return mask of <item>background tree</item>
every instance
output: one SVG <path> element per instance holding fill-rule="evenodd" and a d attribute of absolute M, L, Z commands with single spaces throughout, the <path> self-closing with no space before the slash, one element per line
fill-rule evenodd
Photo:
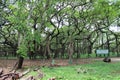
<path fill-rule="evenodd" d="M 119 32 L 115 32 L 111 29 L 111 25 L 112 27 L 117 26 L 119 26 L 120 20 L 119 0 L 114 1 L 106 0 L 101 0 L 97 1 L 91 0 L 81 0 L 77 1 L 71 0 L 59 0 L 61 1 L 55 0 L 29 0 L 31 1 L 25 0 L 13 0 L 12 2 L 8 0 L 2 0 L 0 3 L 0 35 L 0 41 L 3 48 L 1 49 L 4 49 L 4 47 L 10 47 L 9 49 L 14 51 L 14 55 L 16 55 L 19 59 L 18 69 L 19 68 L 21 68 L 25 56 L 29 57 L 31 59 L 42 58 L 46 59 L 61 58 L 69 58 L 69 60 L 72 60 L 72 58 L 78 58 L 83 54 L 88 54 L 88 56 L 94 53 L 96 49 L 109 49 L 110 52 L 117 52 L 117 55 L 119 55 Z M 7 48 L 6 51 L 8 52 Z"/>

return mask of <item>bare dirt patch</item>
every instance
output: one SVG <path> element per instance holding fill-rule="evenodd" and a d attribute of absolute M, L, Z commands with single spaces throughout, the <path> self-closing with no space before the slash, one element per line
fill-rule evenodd
<path fill-rule="evenodd" d="M 67 63 L 70 61 L 67 59 L 55 59 L 55 64 L 57 64 L 63 66 L 71 65 L 82 64 L 86 64 L 92 62 L 90 61 L 94 61 L 91 59 L 74 59 L 72 62 L 72 64 Z M 32 66 L 49 66 L 51 64 L 52 60 L 31 60 L 25 59 L 27 60 L 24 60 L 23 66 L 27 66 L 31 67 Z M 4 60 L 6 59 L 2 60 L 4 59 L 0 60 L 0 67 L 5 67 L 3 68 L 8 67 L 13 67 L 17 61 L 16 59 L 12 60 Z"/>

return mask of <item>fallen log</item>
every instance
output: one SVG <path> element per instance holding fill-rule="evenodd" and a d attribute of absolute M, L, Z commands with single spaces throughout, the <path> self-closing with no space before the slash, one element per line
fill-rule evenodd
<path fill-rule="evenodd" d="M 0 80 L 17 80 L 24 76 L 30 72 L 30 69 L 28 69 L 28 70 L 22 73 L 12 73 L 4 74 L 0 76 Z"/>
<path fill-rule="evenodd" d="M 0 68 L 0 77 L 3 73 L 3 70 L 4 69 Z"/>
<path fill-rule="evenodd" d="M 12 75 L 12 80 L 18 80 L 20 78 L 19 74 L 16 74 Z"/>
<path fill-rule="evenodd" d="M 30 72 L 30 69 L 28 69 L 28 70 L 18 75 L 21 76 L 18 78 L 21 78 Z"/>
<path fill-rule="evenodd" d="M 9 74 L 4 74 L 0 76 L 3 77 L 7 76 L 8 77 L 14 75 L 16 73 L 7 73 Z"/>
<path fill-rule="evenodd" d="M 33 70 L 33 71 L 37 71 L 41 68 L 38 67 L 34 69 Z"/>
<path fill-rule="evenodd" d="M 5 80 L 9 77 L 7 76 L 0 78 L 0 80 Z"/>
<path fill-rule="evenodd" d="M 18 61 L 14 64 L 13 68 L 8 72 L 12 72 L 12 71 L 16 72 L 17 68 L 16 66 L 18 65 Z"/>
<path fill-rule="evenodd" d="M 36 80 L 33 76 L 29 76 L 26 80 Z"/>

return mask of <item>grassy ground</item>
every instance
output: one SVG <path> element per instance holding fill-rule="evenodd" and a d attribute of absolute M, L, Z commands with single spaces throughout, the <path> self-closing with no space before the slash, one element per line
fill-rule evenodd
<path fill-rule="evenodd" d="M 120 62 L 109 63 L 105 63 L 101 61 L 98 61 L 90 64 L 86 64 L 73 66 L 57 67 L 45 67 L 40 69 L 44 74 L 45 75 L 43 79 L 40 80 L 49 80 L 49 78 L 55 77 L 56 79 L 57 80 L 120 80 Z M 38 74 L 36 72 L 32 72 L 28 75 L 34 75 L 34 76 Z"/>

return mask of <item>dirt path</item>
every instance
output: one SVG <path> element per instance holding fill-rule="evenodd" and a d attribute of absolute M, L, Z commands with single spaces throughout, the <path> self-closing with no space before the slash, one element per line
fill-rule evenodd
<path fill-rule="evenodd" d="M 43 65 L 49 66 L 51 64 L 52 60 L 24 60 L 23 66 L 45 66 Z M 0 62 L 0 67 L 9 67 L 14 66 L 17 61 L 16 59 L 12 60 L 7 60 L 3 59 L 5 60 L 1 59 Z M 74 60 L 73 61 L 73 65 L 76 64 L 82 64 L 89 63 L 94 60 L 92 59 L 76 59 Z M 56 59 L 55 62 L 55 64 L 61 65 L 62 66 L 66 66 L 70 64 L 68 62 L 70 61 L 67 59 Z"/>
<path fill-rule="evenodd" d="M 23 66 L 30 66 L 28 67 L 33 66 L 46 66 L 44 65 L 49 66 L 51 64 L 52 60 L 24 60 Z M 72 65 L 81 64 L 85 64 L 98 60 L 102 61 L 104 59 L 102 58 L 88 58 L 86 59 L 74 59 Z M 12 60 L 7 60 L 3 59 L 5 60 L 1 59 L 0 60 L 0 67 L 13 67 L 17 61 L 16 59 Z M 55 64 L 62 65 L 60 66 L 64 66 L 71 65 L 67 62 L 69 62 L 68 59 L 56 59 L 55 62 Z M 111 58 L 111 61 L 114 62 L 119 62 L 120 60 L 120 58 Z"/>

